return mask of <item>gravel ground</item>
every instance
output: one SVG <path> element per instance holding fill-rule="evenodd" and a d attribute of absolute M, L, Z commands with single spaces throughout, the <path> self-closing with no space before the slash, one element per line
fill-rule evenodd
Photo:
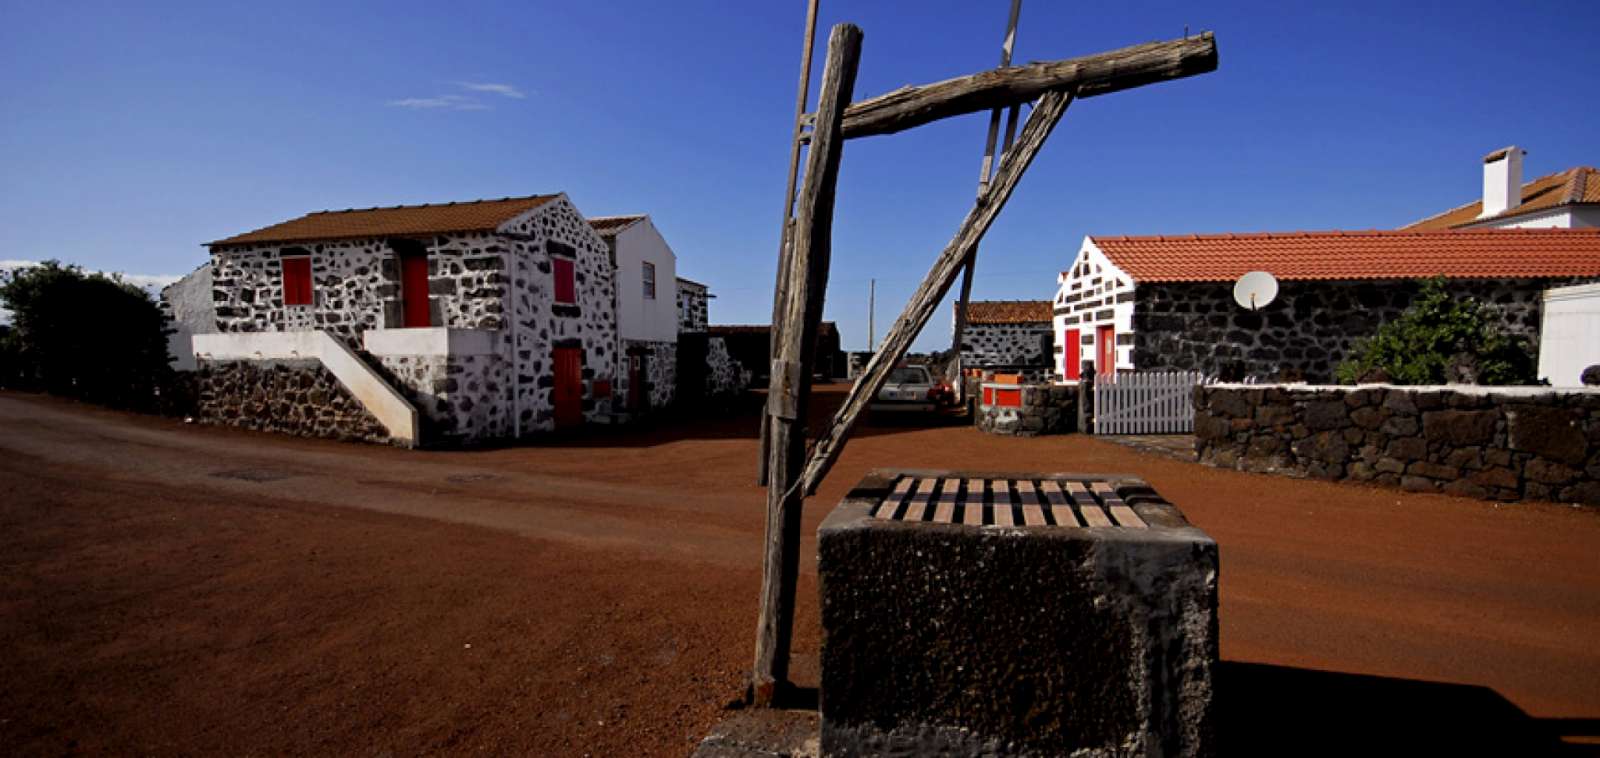
<path fill-rule="evenodd" d="M 740 693 L 752 646 L 764 493 L 753 485 L 755 446 L 751 416 L 589 434 L 535 446 L 476 451 L 418 452 L 202 428 L 31 396 L 0 393 L 0 745 L 9 754 L 285 754 L 467 752 L 551 755 L 685 755 Z M 1551 747 L 1552 734 L 1580 743 L 1600 739 L 1600 513 L 1554 505 L 1493 503 L 1210 469 L 1083 437 L 1001 438 L 954 426 L 923 428 L 905 424 L 864 428 L 805 514 L 806 535 L 853 482 L 875 465 L 1133 473 L 1147 479 L 1221 544 L 1222 709 L 1225 746 L 1267 747 L 1266 735 L 1296 734 L 1295 752 L 1379 744 L 1530 753 Z M 813 542 L 805 540 L 796 651 L 811 658 L 817 645 Z M 837 403 L 842 387 L 822 387 L 818 416 Z"/>

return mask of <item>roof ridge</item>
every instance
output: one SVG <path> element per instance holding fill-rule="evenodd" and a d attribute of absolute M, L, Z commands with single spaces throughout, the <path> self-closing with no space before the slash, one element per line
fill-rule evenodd
<path fill-rule="evenodd" d="M 465 201 L 453 201 L 415 204 L 401 204 L 390 206 L 355 207 L 339 209 L 326 209 L 309 212 L 305 216 L 328 214 L 336 214 L 358 212 L 368 212 L 382 210 L 399 210 L 454 206 L 517 201 L 554 197 L 557 192 L 524 196 L 510 196 L 499 198 L 483 198 Z"/>
<path fill-rule="evenodd" d="M 1180 242 L 1203 241 L 1353 237 L 1384 236 L 1439 236 L 1480 234 L 1497 235 L 1530 234 L 1600 234 L 1600 227 L 1556 228 L 1552 227 L 1534 228 L 1510 228 L 1479 227 L 1475 228 L 1447 229 L 1344 229 L 1246 232 L 1233 233 L 1171 235 L 1143 235 L 1089 236 L 1094 241 L 1125 242 Z"/>

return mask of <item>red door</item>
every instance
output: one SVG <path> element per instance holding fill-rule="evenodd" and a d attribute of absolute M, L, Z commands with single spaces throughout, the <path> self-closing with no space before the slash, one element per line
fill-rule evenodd
<path fill-rule="evenodd" d="M 647 366 L 648 357 L 642 354 L 638 354 L 629 357 L 629 389 L 628 406 L 631 411 L 645 411 L 649 399 L 647 384 L 648 371 Z"/>
<path fill-rule="evenodd" d="M 1064 372 L 1065 380 L 1080 380 L 1081 349 L 1079 329 L 1069 329 L 1064 332 L 1063 340 Z"/>
<path fill-rule="evenodd" d="M 1116 355 L 1114 326 L 1109 325 L 1097 327 L 1097 353 L 1096 370 L 1098 374 L 1111 373 L 1115 371 L 1115 359 Z"/>
<path fill-rule="evenodd" d="M 581 355 L 578 347 L 556 347 L 553 356 L 555 383 L 553 393 L 555 422 L 558 429 L 581 425 L 583 421 L 582 398 Z"/>
<path fill-rule="evenodd" d="M 428 295 L 429 281 L 427 254 L 407 254 L 401 256 L 402 296 L 405 328 L 431 327 L 431 320 Z"/>

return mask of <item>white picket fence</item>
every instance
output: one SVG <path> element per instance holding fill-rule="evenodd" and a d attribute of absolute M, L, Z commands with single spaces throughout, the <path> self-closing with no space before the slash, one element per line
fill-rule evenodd
<path fill-rule="evenodd" d="M 1194 432 L 1193 390 L 1195 386 L 1209 382 L 1199 371 L 1176 371 L 1171 372 L 1127 372 L 1096 377 L 1093 387 L 1094 417 L 1093 431 L 1097 434 L 1176 434 Z"/>

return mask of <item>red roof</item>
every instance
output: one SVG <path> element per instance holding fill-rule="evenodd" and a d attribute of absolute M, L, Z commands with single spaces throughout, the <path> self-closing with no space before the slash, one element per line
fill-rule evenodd
<path fill-rule="evenodd" d="M 1429 231 L 1463 227 L 1486 221 L 1504 219 L 1558 208 L 1562 206 L 1600 203 L 1600 171 L 1590 167 L 1575 167 L 1564 171 L 1535 179 L 1522 185 L 1521 204 L 1516 208 L 1508 210 L 1487 219 L 1478 217 L 1482 211 L 1482 200 L 1474 201 L 1402 227 L 1405 231 Z"/>
<path fill-rule="evenodd" d="M 454 232 L 493 231 L 502 224 L 557 197 L 557 195 L 536 195 L 526 197 L 408 206 L 381 207 L 314 212 L 295 219 L 209 243 L 209 245 L 225 245 L 276 242 L 305 242 L 338 239 L 420 235 Z"/>
<path fill-rule="evenodd" d="M 1036 301 L 968 301 L 967 324 L 1011 324 L 1049 322 L 1053 317 L 1051 301 L 1045 300 Z"/>
<path fill-rule="evenodd" d="M 624 229 L 644 219 L 645 215 L 624 215 L 626 216 L 594 217 L 588 219 L 591 226 L 604 237 L 612 236 Z"/>
<path fill-rule="evenodd" d="M 1404 279 L 1436 276 L 1451 278 L 1554 278 L 1600 276 L 1600 229 L 1574 229 L 1508 230 L 1496 229 L 1422 232 L 1350 231 L 1090 238 L 1112 261 L 1137 282 L 1162 282 L 1230 281 L 1249 271 L 1264 270 L 1284 280 L 1335 280 Z"/>

